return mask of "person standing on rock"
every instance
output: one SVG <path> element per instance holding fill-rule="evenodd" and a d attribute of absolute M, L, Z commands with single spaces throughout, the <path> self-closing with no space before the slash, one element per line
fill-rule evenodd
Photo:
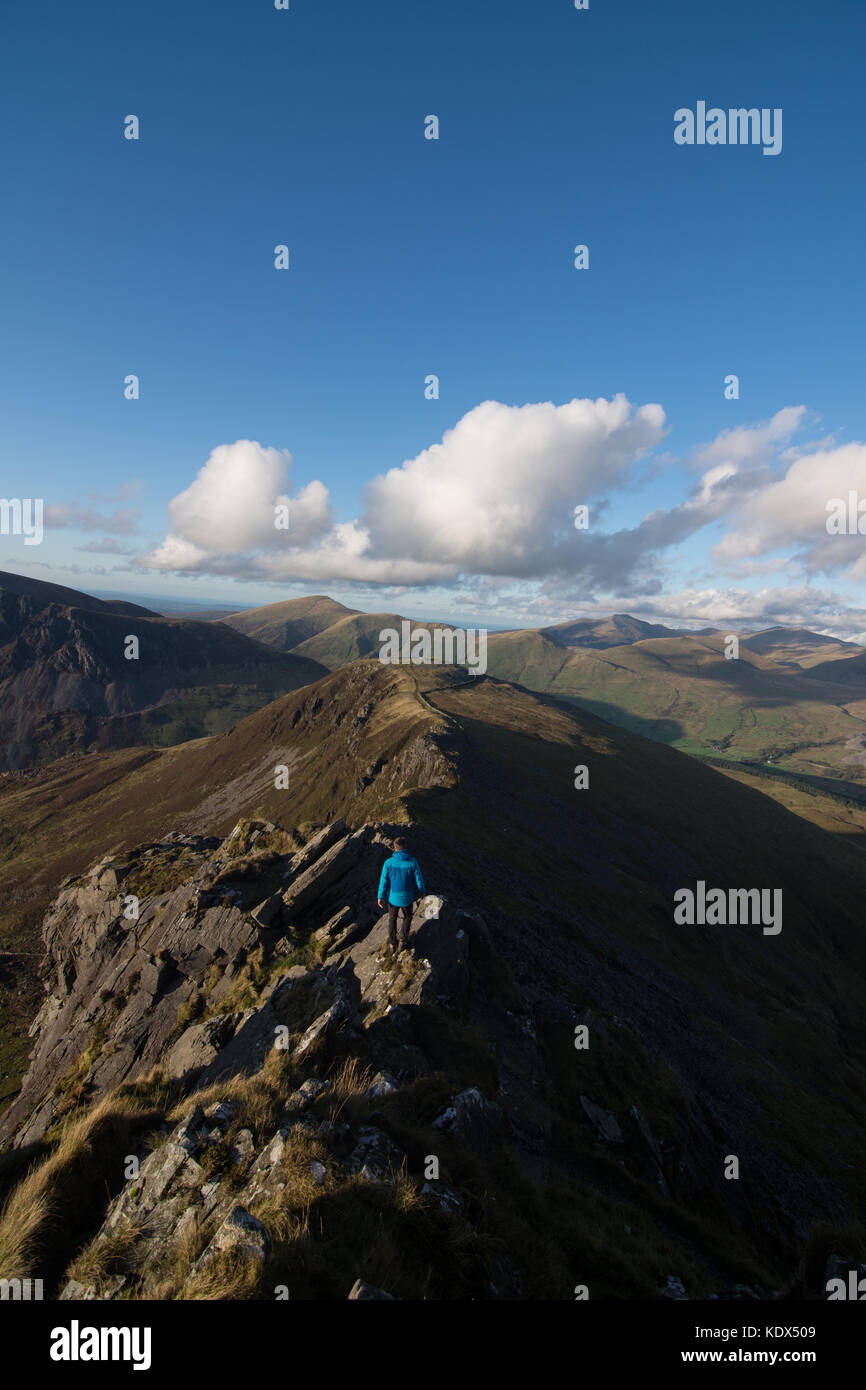
<path fill-rule="evenodd" d="M 418 862 L 407 852 L 405 838 L 399 837 L 393 841 L 394 854 L 383 864 L 378 891 L 378 907 L 383 911 L 388 904 L 388 947 L 391 952 L 398 948 L 397 935 L 398 913 L 402 911 L 402 928 L 399 939 L 399 950 L 405 948 L 408 944 L 413 905 L 416 898 L 425 894 L 425 887 Z"/>

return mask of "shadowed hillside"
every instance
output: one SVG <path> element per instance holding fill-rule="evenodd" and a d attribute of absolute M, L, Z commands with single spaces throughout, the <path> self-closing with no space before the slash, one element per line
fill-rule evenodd
<path fill-rule="evenodd" d="M 142 744 L 169 744 L 225 729 L 242 716 L 287 690 L 295 689 L 321 676 L 324 667 L 303 658 L 277 653 L 223 625 L 160 617 L 130 603 L 106 601 L 13 575 L 0 575 L 0 732 L 3 768 L 21 768 L 84 749 Z"/>
<path fill-rule="evenodd" d="M 803 629 L 776 627 L 745 636 L 742 643 L 750 650 L 772 658 L 779 665 L 787 664 L 805 669 L 813 668 L 819 663 L 856 656 L 862 653 L 862 648 L 856 644 L 842 641 Z"/>

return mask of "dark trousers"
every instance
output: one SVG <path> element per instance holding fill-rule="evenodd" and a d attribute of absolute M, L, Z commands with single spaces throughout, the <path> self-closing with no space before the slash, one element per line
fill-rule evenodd
<path fill-rule="evenodd" d="M 397 929 L 398 913 L 403 913 L 402 930 L 400 936 L 400 943 L 404 945 L 408 943 L 413 907 L 412 903 L 402 906 L 389 902 L 388 909 L 388 932 L 389 944 L 394 947 L 397 943 Z"/>

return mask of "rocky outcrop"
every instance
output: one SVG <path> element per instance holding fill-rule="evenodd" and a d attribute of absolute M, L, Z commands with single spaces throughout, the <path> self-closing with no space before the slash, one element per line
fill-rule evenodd
<path fill-rule="evenodd" d="M 225 840 L 177 835 L 118 860 L 107 859 L 65 884 L 44 921 L 46 1000 L 33 1029 L 34 1051 L 21 1093 L 4 1122 L 13 1145 L 29 1144 L 65 1114 L 153 1071 L 192 1092 L 184 1116 L 125 1159 L 130 1175 L 109 1205 L 88 1250 L 95 1262 L 124 1246 L 124 1273 L 103 1274 L 94 1287 L 79 1278 L 67 1279 L 57 1294 L 64 1299 L 134 1297 L 184 1251 L 191 1253 L 186 1285 L 192 1297 L 216 1260 L 266 1265 L 273 1237 L 260 1213 L 274 1208 L 289 1179 L 289 1154 L 297 1164 L 299 1134 L 317 1147 L 303 1162 L 307 1182 L 327 1195 L 337 1181 L 392 1189 L 408 1171 L 409 1155 L 376 1109 L 433 1068 L 411 1034 L 414 1009 L 457 1009 L 469 988 L 472 936 L 481 939 L 482 923 L 441 896 L 429 895 L 416 905 L 407 949 L 395 958 L 386 951 L 387 919 L 368 908 L 387 847 L 383 830 L 369 825 L 350 833 L 342 824 L 325 827 L 297 853 L 267 864 L 280 900 L 293 904 L 283 916 L 282 939 L 272 940 L 274 915 L 261 913 L 262 868 L 249 860 L 268 828 L 246 823 Z M 301 1077 L 268 1133 L 238 1125 L 237 1104 L 227 1091 L 213 1099 L 213 1087 L 259 1076 L 278 1052 Z M 501 1107 L 474 1088 L 455 1094 L 429 1132 L 447 1134 L 449 1142 L 482 1152 L 502 1138 L 507 1125 Z M 358 1047 L 381 1064 L 367 1073 L 365 1117 L 322 1116 L 333 1083 L 315 1072 L 324 1047 L 331 1058 Z M 447 1183 L 426 1181 L 422 1198 L 445 1218 L 462 1210 L 462 1199 Z M 393 1297 L 359 1279 L 349 1298 Z"/>
<path fill-rule="evenodd" d="M 38 1138 L 67 1107 L 69 1098 L 94 1097 L 162 1062 L 194 1071 L 210 1063 L 247 1022 L 243 1011 L 226 1010 L 199 1026 L 208 976 L 232 979 L 258 941 L 258 929 L 241 902 L 227 895 L 218 903 L 207 892 L 214 841 L 198 837 L 182 837 L 150 847 L 123 862 L 105 861 L 63 887 L 44 921 L 48 997 L 30 1031 L 36 1046 L 19 1095 L 4 1117 L 3 1135 L 16 1131 L 17 1144 Z M 142 891 L 149 881 L 169 880 L 178 863 L 191 876 L 163 893 Z"/>
<path fill-rule="evenodd" d="M 4 1117 L 1 1134 L 19 1145 L 34 1141 L 75 1106 L 159 1068 L 169 1077 L 202 1087 L 226 1077 L 255 1073 L 279 1040 L 291 1037 L 291 1056 L 300 1061 L 342 1028 L 369 1029 L 398 1006 L 430 1004 L 458 997 L 467 986 L 468 917 L 433 895 L 416 906 L 409 953 L 399 963 L 383 959 L 387 923 L 375 905 L 375 882 L 387 848 L 383 832 L 369 824 L 351 833 L 340 820 L 316 833 L 296 855 L 256 857 L 256 839 L 274 828 L 246 822 L 225 839 L 178 834 L 119 859 L 107 858 L 64 885 L 44 921 L 46 999 L 31 1029 L 35 1049 L 19 1095 Z M 292 962 L 291 953 L 306 941 L 304 965 Z M 263 900 L 260 891 L 270 880 L 276 890 Z"/>
<path fill-rule="evenodd" d="M 326 839 L 322 836 L 317 855 L 309 866 L 303 865 L 283 895 L 284 910 L 289 921 L 295 920 L 313 905 L 320 903 L 324 894 L 357 867 L 373 836 L 372 828 L 366 826 L 352 834 L 348 833 L 336 839 L 332 834 Z"/>

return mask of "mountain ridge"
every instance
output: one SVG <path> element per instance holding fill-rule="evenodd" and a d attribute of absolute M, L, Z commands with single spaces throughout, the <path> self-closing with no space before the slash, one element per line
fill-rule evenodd
<path fill-rule="evenodd" d="M 762 1299 L 799 1288 L 802 1261 L 821 1221 L 848 1229 L 862 1174 L 864 1033 L 856 1002 L 866 974 L 866 949 L 857 928 L 866 872 L 863 855 L 682 754 L 522 689 L 485 677 L 357 662 L 249 717 L 228 734 L 155 755 L 147 800 L 158 799 L 160 777 L 185 790 L 154 839 L 106 855 L 65 882 L 44 916 L 46 989 L 29 1077 L 2 1121 L 4 1134 L 37 1170 L 18 1200 L 30 1200 L 44 1163 L 65 1183 L 64 1134 L 70 1124 L 99 1125 L 100 1106 L 113 1106 L 120 1137 L 98 1139 L 100 1154 L 139 1153 L 143 1183 L 80 1183 L 87 1220 L 44 1256 L 46 1274 L 68 1298 L 93 1278 L 104 1296 L 215 1296 L 203 1273 L 217 1257 L 235 1204 L 266 1229 L 259 1255 L 244 1261 L 243 1297 L 266 1296 L 279 1257 L 306 1297 L 337 1297 L 359 1254 L 328 1215 L 334 1201 L 349 1223 L 382 1220 L 405 1252 L 402 1210 L 459 1218 L 473 1258 L 464 1270 L 472 1297 L 566 1296 L 581 1277 L 600 1296 L 658 1297 L 674 1277 L 696 1298 L 744 1284 Z M 784 930 L 775 938 L 755 927 L 676 928 L 672 915 L 674 890 L 701 877 L 711 884 L 785 885 Z M 401 827 L 421 860 L 429 892 L 414 914 L 410 954 L 394 973 L 380 954 L 386 928 L 373 899 L 381 860 Z M 316 1243 L 298 1248 L 278 1217 L 282 1202 L 320 1214 L 338 1272 L 329 1280 Z M 417 1268 L 405 1253 L 387 1270 L 375 1258 L 353 1271 L 398 1297 L 417 1297 Z M 153 1238 L 183 1220 L 192 1240 L 188 1256 L 168 1241 L 183 1278 L 162 1271 Z M 159 1132 L 145 1146 L 129 1132 L 145 1103 Z M 444 1176 L 424 1187 L 423 1158 L 440 1153 Z M 724 1159 L 738 1153 L 746 1182 L 725 1183 Z M 444 1268 L 432 1259 L 434 1297 L 449 1297 Z M 342 1100 L 346 1066 L 370 1079 Z M 273 1052 L 276 1025 L 290 1031 L 287 1053 Z M 574 789 L 575 763 L 589 768 L 589 788 Z M 272 773 L 285 760 L 290 786 L 277 791 Z M 117 1233 L 128 1230 L 121 1265 L 113 1264 Z M 447 1145 L 436 1123 L 448 1113 L 455 1128 Z M 127 894 L 138 896 L 139 917 L 123 918 Z M 495 1206 L 510 1208 L 514 1227 L 502 1228 Z M 589 1051 L 575 1050 L 578 1029 L 588 1028 Z M 379 1072 L 392 1090 L 368 1094 Z M 501 1248 L 494 1268 L 488 1236 Z"/>

